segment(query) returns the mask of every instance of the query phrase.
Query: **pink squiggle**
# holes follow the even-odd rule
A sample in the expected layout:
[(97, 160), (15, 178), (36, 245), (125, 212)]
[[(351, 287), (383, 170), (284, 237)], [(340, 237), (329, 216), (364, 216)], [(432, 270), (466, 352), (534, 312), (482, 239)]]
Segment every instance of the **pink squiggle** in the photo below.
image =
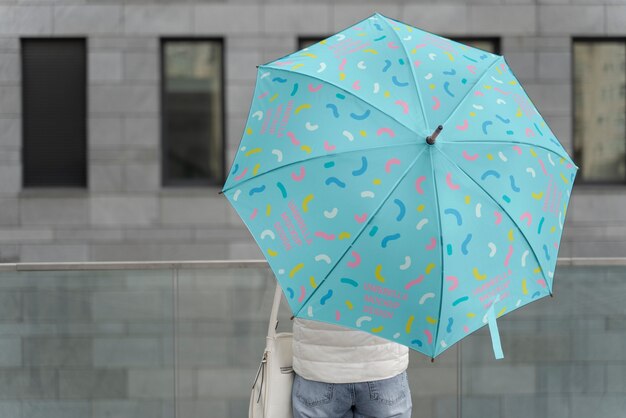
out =
[(248, 170), (248, 168), (246, 167), (241, 174), (235, 177), (235, 180), (240, 180), (244, 177)]
[(433, 338), (432, 333), (428, 330), (424, 330), (424, 334), (426, 335), (428, 342), (428, 344), (432, 344), (433, 340)]
[(335, 317), (336, 321), (340, 321), (341, 317), (340, 311), (338, 310), (336, 310), (335, 315)]
[(353, 268), (355, 268), (359, 266), (361, 262), (361, 257), (359, 253), (355, 251), (352, 251), (351, 253), (354, 259), (355, 260), (347, 263), (348, 267)]
[(544, 279), (539, 279), (537, 280), (537, 284), (539, 284), (542, 288), (546, 288), (547, 287), (546, 283)]
[(386, 133), (392, 138), (396, 137), (395, 136), (395, 132), (390, 128), (384, 127), (383, 128), (379, 128), (377, 131), (377, 135), (380, 136), (384, 133)]
[(347, 62), (347, 60), (348, 59), (344, 58), (338, 68), (339, 68), (340, 71), (344, 71), (345, 66)]
[(408, 114), (409, 112), (409, 107), (407, 103), (405, 101), (401, 100), (397, 100), (396, 99), (395, 104), (400, 106), (403, 108), (403, 112), (404, 114)]
[(449, 171), (446, 176), (446, 183), (451, 190), (457, 190), (461, 187), (457, 184), (454, 184), (452, 181), (452, 175)]
[(473, 65), (469, 65), (466, 67), (472, 74), (476, 74), (476, 67)]
[(424, 43), (420, 44), (419, 44), (414, 47), (414, 49), (419, 49), (424, 47), (427, 45)]
[(356, 221), (356, 222), (361, 223), (365, 222), (367, 219), (367, 214), (365, 213), (361, 215), (355, 214), (354, 217)]
[(328, 141), (324, 141), (324, 146), (325, 150), (330, 151), (332, 151), (336, 149), (336, 146), (334, 145), (329, 144)]
[(469, 123), (467, 119), (465, 119), (463, 125), (458, 125), (457, 124), (456, 129), (463, 131), (467, 130), (469, 125)]
[(269, 93), (270, 92), (266, 92), (262, 93), (262, 94), (258, 96), (258, 99), (262, 99), (266, 97)]
[(432, 98), (435, 103), (432, 108), (434, 110), (438, 110), (440, 107), (440, 101), (437, 96), (432, 96)]
[(398, 49), (399, 47), (399, 46), (394, 44), (394, 43), (390, 41), (391, 42), (388, 42), (387, 46), (391, 49)]
[(504, 95), (508, 95), (512, 93), (503, 90), (498, 87), (494, 87), (493, 89)]
[(385, 165), (385, 171), (388, 173), (390, 173), (391, 169), (391, 165), (397, 165), (401, 164), (401, 161), (397, 158), (392, 158), (388, 160)]
[(289, 131), (288, 133), (287, 131), (287, 135), (290, 139), (293, 145), (298, 146), (300, 145), (300, 141), (296, 138), (293, 132)]
[(299, 182), (303, 180), (305, 176), (305, 169), (304, 167), (300, 167), (300, 174), (298, 175), (294, 172), (291, 173), (291, 177), (294, 181)]
[(294, 62), (290, 60), (288, 61), (283, 61), (275, 62), (276, 65), (280, 66), (284, 66), (289, 65), (293, 63)]
[(494, 211), (494, 214), (496, 218), (495, 224), (498, 225), (501, 223), (502, 219), (502, 214), (497, 211)]
[(416, 191), (420, 194), (424, 194), (424, 190), (422, 188), (421, 183), (426, 180), (426, 178), (425, 176), (421, 176), (416, 179), (415, 184)]
[(333, 240), (335, 239), (335, 235), (333, 234), (328, 234), (322, 231), (317, 231), (313, 234), (316, 236), (322, 238), (326, 240)]
[(570, 169), (571, 167), (572, 169), (573, 165), (572, 163), (568, 163), (566, 166), (566, 168)]
[(421, 65), (421, 61), (417, 60), (416, 59), (413, 63), (415, 67), (416, 68), (417, 68)]
[(544, 164), (542, 160), (540, 159), (538, 159), (540, 165), (543, 173), (547, 176), (548, 174)]
[(422, 274), (417, 278), (407, 283), (404, 288), (406, 289), (404, 290), (408, 290), (412, 287), (422, 282), (424, 278), (424, 275)]
[(458, 278), (455, 276), (448, 276), (447, 275), (446, 280), (452, 282), (452, 284), (448, 289), (448, 291), (453, 291), (458, 287), (459, 283)]
[(358, 80), (357, 80), (353, 83), (352, 88), (355, 90), (360, 90), (361, 88), (360, 83), (359, 85), (360, 81)]
[(510, 260), (511, 257), (513, 253), (513, 246), (510, 245), (509, 248), (508, 252), (505, 258), (504, 265), (506, 267), (508, 267)]
[(466, 324), (465, 326), (464, 324), (463, 329), (465, 333), (469, 333), (469, 328)]
[(525, 131), (526, 136), (529, 137), (533, 137), (535, 136), (535, 132), (529, 127), (527, 127)]
[(559, 244), (558, 242), (554, 242), (553, 245), (555, 249), (558, 249), (559, 248)]
[(484, 93), (480, 92), (482, 91), (476, 90), (474, 93), (475, 96), (484, 96)]
[(313, 86), (313, 85), (311, 82), (308, 86), (308, 90), (313, 93), (318, 92), (323, 86), (324, 85), (320, 84), (317, 86)]
[(435, 247), (437, 243), (437, 241), (435, 237), (432, 237), (429, 245), (426, 246), (426, 249), (429, 250), (433, 250)]
[(255, 207), (251, 215), (250, 216), (250, 220), (254, 220), (256, 217), (258, 213), (258, 209), (256, 208)]
[(523, 154), (522, 153), (522, 149), (518, 146), (516, 145), (512, 147), (518, 154), (519, 155)]
[(468, 154), (466, 150), (464, 150), (462, 154), (465, 159), (470, 161), (474, 161), (479, 157), (478, 153), (475, 154), (471, 156)]
[(520, 221), (524, 221), (526, 218), (527, 222), (527, 226), (531, 226), (532, 220), (532, 216), (530, 212), (524, 212), (520, 217)]
[(304, 299), (306, 294), (306, 290), (304, 286), (301, 286), (300, 289), (300, 295), (297, 302), (302, 303)]

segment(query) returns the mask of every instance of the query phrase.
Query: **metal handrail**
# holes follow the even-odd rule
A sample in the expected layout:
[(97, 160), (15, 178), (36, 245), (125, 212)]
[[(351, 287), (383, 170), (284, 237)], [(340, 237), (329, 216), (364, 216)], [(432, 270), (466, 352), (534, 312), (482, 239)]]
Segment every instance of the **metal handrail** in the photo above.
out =
[[(0, 271), (38, 271), (93, 270), (155, 270), (178, 269), (221, 268), (249, 268), (268, 267), (267, 260), (256, 259), (258, 260), (211, 260), (189, 261), (155, 261), (143, 262), (139, 261), (117, 262), (51, 262), (29, 263), (0, 263)], [(557, 266), (589, 266), (626, 265), (626, 257), (565, 257), (557, 259)]]

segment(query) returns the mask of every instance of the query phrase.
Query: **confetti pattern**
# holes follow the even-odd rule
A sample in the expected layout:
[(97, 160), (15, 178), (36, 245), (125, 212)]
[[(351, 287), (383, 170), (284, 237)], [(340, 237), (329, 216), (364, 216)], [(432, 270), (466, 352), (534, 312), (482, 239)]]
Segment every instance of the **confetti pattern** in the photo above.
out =
[[(295, 315), (362, 330), (403, 344), (434, 358), (470, 333), (487, 324), (486, 314), (493, 304), (498, 317), (550, 294), (567, 207), (577, 169), (520, 85), (503, 57), (466, 46), (377, 14), (317, 44), (259, 67), (254, 96), (240, 145), (223, 191), (268, 259)], [(434, 145), (425, 142), (438, 125), (444, 126)]]

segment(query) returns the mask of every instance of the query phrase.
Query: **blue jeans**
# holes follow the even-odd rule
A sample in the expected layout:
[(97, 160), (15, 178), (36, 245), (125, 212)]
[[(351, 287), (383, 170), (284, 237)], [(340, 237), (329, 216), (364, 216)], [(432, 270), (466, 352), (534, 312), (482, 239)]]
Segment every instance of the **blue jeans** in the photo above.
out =
[(307, 380), (296, 374), (294, 378), (292, 393), (292, 401), (294, 418), (410, 418), (412, 407), (411, 397), (406, 371), (392, 378), (369, 382), (334, 384)]

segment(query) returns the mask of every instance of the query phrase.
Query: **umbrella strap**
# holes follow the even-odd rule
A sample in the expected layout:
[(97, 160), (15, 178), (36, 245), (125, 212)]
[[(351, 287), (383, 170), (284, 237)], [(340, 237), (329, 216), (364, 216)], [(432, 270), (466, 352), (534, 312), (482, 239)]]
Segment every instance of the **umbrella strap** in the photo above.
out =
[(499, 300), (499, 294), (492, 304), (488, 311), (486, 315), (488, 323), (494, 355), (496, 359), (501, 359), (504, 357), (499, 333), (496, 318), (495, 309), (495, 305)]
[(275, 291), (271, 313), (269, 322), (268, 327), (268, 334), (267, 332), (268, 337), (275, 337), (276, 333), (276, 330), (278, 326), (278, 313), (281, 300), (282, 296), (282, 291), (280, 286), (278, 282), (277, 282)]

